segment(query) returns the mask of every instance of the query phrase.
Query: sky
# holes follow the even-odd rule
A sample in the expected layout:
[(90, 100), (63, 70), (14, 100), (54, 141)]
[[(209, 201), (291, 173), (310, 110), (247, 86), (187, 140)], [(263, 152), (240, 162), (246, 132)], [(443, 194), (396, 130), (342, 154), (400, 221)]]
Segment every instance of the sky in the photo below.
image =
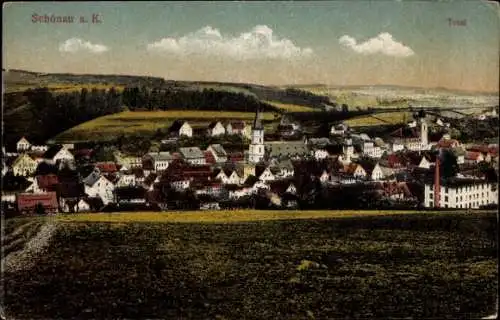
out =
[[(269, 85), (315, 84), (338, 85), (392, 85), (445, 88), (478, 91), (499, 92), (499, 9), (494, 3), (483, 1), (462, 1), (359, 0), (355, 1), (221, 2), (46, 2), (4, 3), (2, 21), (3, 45), (3, 68), (47, 72), (148, 75), (174, 80), (245, 82)], [(98, 15), (96, 21), (92, 22), (93, 15)]]

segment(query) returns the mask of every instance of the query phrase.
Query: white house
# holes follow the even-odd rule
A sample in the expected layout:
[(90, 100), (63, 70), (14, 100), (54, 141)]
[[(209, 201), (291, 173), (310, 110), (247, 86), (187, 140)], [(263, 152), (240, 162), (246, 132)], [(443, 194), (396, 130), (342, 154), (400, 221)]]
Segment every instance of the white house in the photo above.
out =
[(207, 151), (211, 152), (215, 159), (216, 163), (223, 163), (227, 161), (228, 160), (228, 156), (222, 145), (218, 144), (211, 144), (207, 149)]
[(189, 188), (190, 186), (190, 180), (186, 178), (181, 179), (175, 180), (170, 183), (171, 187), (175, 189), (177, 191), (183, 191)]
[(233, 171), (227, 178), (226, 183), (229, 184), (240, 184), (242, 179), (238, 175), (236, 171)]
[(418, 166), (418, 167), (422, 168), (429, 169), (431, 165), (431, 162), (424, 156), (422, 156), (422, 158)]
[(36, 170), (38, 163), (38, 162), (32, 159), (28, 154), (24, 153), (23, 153), (14, 161), (11, 167), (14, 174), (14, 175), (25, 176), (29, 176), (33, 174)]
[(111, 202), (113, 202), (114, 198), (113, 193), (115, 188), (114, 184), (105, 177), (101, 175), (96, 179), (95, 175), (89, 179), (85, 179), (84, 182), (85, 193), (90, 197), (100, 197), (105, 205)]
[[(480, 179), (456, 179), (446, 184), (441, 186), (439, 198), (439, 207), (444, 208), (478, 208), (484, 205), (493, 204), (498, 204), (498, 185), (494, 183), (490, 183)], [(434, 184), (424, 184), (424, 207), (435, 207), (434, 190)]]
[(30, 149), (31, 145), (25, 137), (23, 137), (17, 142), (16, 146), (17, 152), (21, 152), (26, 151)]
[(48, 150), (48, 146), (44, 145), (32, 145), (30, 149), (33, 151), (35, 151), (44, 152)]
[(131, 186), (135, 186), (137, 183), (135, 174), (131, 173), (125, 173), (121, 174), (116, 182), (116, 186), (119, 187)]
[(45, 161), (49, 163), (55, 163), (58, 161), (70, 161), (70, 162), (74, 161), (74, 157), (69, 150), (68, 150), (64, 147), (60, 145), (59, 145), (51, 147), (47, 150), (43, 156), (44, 160)]
[(269, 167), (268, 167), (258, 176), (259, 180), (264, 182), (273, 181), (276, 179), (272, 172), (271, 171)]
[(374, 167), (371, 174), (371, 180), (375, 181), (379, 181), (384, 179), (384, 174), (382, 169), (378, 162)]
[(329, 157), (329, 152), (324, 149), (317, 149), (315, 150), (314, 151), (314, 156), (316, 160), (319, 160), (324, 159)]
[(327, 183), (330, 179), (330, 174), (325, 170), (324, 169), (320, 177), (319, 178), (319, 179), (321, 183)]
[(333, 125), (331, 128), (331, 129), (330, 133), (333, 135), (343, 135), (348, 129), (347, 125), (343, 124)]
[(195, 165), (202, 165), (206, 164), (206, 159), (204, 154), (200, 149), (199, 147), (186, 147), (182, 148), (179, 148), (179, 151), (183, 158), (188, 162)]
[(218, 136), (223, 135), (226, 133), (226, 129), (224, 127), (221, 122), (217, 121), (216, 122), (212, 122), (208, 127), (208, 132), (210, 136)]
[(168, 167), (173, 158), (170, 152), (150, 152), (145, 156), (150, 157), (151, 161), (152, 159), (154, 170), (157, 172), (166, 170)]

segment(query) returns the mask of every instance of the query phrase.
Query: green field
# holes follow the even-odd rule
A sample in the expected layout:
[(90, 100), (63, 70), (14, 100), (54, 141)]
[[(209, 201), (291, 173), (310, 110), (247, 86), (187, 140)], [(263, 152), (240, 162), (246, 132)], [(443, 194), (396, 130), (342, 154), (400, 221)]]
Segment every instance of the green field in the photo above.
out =
[[(180, 223), (169, 218), (160, 223), (131, 218), (134, 213), (122, 215), (120, 223), (92, 222), (83, 215), (72, 217), (72, 221), (59, 219), (58, 228), (47, 250), (29, 270), (4, 273), (6, 291), (4, 305), (7, 314), (14, 318), (47, 319), (103, 319), (107, 318), (190, 319), (330, 319), (363, 318), (367, 319), (410, 318), (470, 319), (489, 315), (494, 310), (498, 285), (497, 252), (497, 212), (404, 214), (351, 217), (334, 218), (335, 214), (328, 212), (304, 212), (317, 219), (291, 219), (289, 215), (297, 217), (300, 212), (277, 211), (287, 220), (234, 221), (229, 211), (226, 220), (233, 223)], [(235, 214), (273, 216), (271, 212), (240, 211)], [(149, 221), (159, 221), (154, 213)], [(214, 216), (210, 211), (199, 215)], [(321, 214), (330, 219), (320, 219)]]
[[(105, 116), (83, 123), (64, 132), (58, 135), (55, 140), (59, 142), (72, 141), (99, 141), (112, 139), (117, 137), (122, 134), (131, 134), (129, 133), (149, 135), (154, 134), (156, 130), (169, 127), (176, 119), (183, 119), (189, 121), (190, 124), (195, 126), (206, 125), (215, 120), (224, 121), (233, 120), (243, 120), (250, 121), (254, 119), (255, 114), (250, 112), (230, 112), (208, 111), (187, 111), (177, 110), (175, 111), (127, 111), (115, 114)], [(274, 120), (274, 113), (263, 113), (262, 118), (265, 120)]]
[(274, 101), (262, 101), (264, 102), (287, 112), (308, 112), (321, 111), (321, 109), (317, 108), (313, 108), (299, 105), (282, 103)]
[(411, 113), (407, 112), (389, 112), (387, 113), (383, 113), (372, 115), (358, 117), (346, 120), (345, 123), (351, 127), (366, 126), (374, 126), (392, 124), (399, 124), (405, 122), (409, 122), (413, 119)]

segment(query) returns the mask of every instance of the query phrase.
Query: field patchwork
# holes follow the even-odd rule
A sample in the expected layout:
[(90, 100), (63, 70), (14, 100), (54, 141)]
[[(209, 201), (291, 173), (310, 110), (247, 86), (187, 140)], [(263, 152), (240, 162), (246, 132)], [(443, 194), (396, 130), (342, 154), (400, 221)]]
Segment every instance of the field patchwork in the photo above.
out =
[[(159, 129), (165, 129), (169, 127), (173, 121), (183, 119), (188, 121), (191, 125), (198, 126), (207, 125), (212, 121), (244, 120), (251, 121), (255, 118), (255, 114), (250, 112), (230, 112), (208, 111), (195, 111), (173, 110), (171, 111), (127, 111), (115, 114), (105, 116), (83, 123), (64, 132), (58, 135), (55, 140), (59, 142), (72, 141), (103, 141), (115, 138), (123, 134), (135, 134), (152, 135)], [(272, 113), (263, 113), (262, 120), (274, 120), (274, 114)]]

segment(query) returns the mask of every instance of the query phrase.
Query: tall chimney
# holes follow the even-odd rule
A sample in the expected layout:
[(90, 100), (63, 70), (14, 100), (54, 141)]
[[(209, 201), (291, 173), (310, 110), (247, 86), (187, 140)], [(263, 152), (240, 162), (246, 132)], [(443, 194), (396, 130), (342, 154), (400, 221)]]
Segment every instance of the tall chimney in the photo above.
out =
[(436, 159), (435, 169), (434, 186), (434, 207), (439, 208), (440, 206), (440, 161), (438, 156)]

